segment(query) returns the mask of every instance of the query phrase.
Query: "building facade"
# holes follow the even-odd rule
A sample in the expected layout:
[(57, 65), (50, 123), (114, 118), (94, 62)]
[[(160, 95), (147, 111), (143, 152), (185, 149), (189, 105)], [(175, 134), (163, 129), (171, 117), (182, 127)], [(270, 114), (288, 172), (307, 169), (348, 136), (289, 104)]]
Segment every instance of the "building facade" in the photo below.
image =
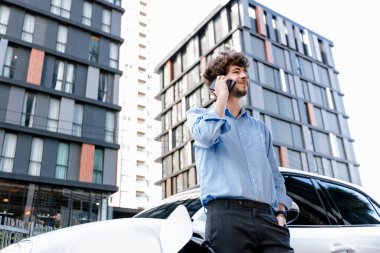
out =
[(119, 47), (123, 41), (120, 35), (121, 18), (124, 11), (119, 0), (11, 0), (1, 0), (0, 5), (0, 215), (45, 224), (53, 224), (51, 216), (60, 211), (62, 218), (62, 227), (109, 218), (108, 197), (117, 190), (116, 179), (117, 152), (119, 148), (117, 141), (117, 133), (118, 115), (121, 108), (118, 104), (119, 79), (122, 73), (118, 68)]
[(333, 42), (253, 0), (231, 0), (218, 7), (179, 45), (155, 68), (160, 77), (160, 90), (157, 96), (162, 101), (161, 112), (158, 116), (162, 124), (162, 133), (157, 137), (162, 142), (162, 154), (157, 160), (162, 162), (162, 179), (157, 182), (162, 188), (165, 197), (188, 188), (198, 183), (191, 137), (186, 126), (186, 111), (194, 107), (210, 107), (215, 100), (202, 80), (202, 73), (207, 62), (220, 51), (231, 50), (243, 52), (250, 60), (249, 74), (250, 78), (250, 93), (245, 97), (244, 106), (251, 115), (261, 120), (268, 126), (272, 133), (275, 153), (280, 166), (323, 174), (361, 185), (360, 177), (347, 121), (348, 117), (345, 111), (342, 92), (339, 85), (338, 72), (335, 67), (332, 52)]
[(122, 109), (120, 113), (119, 138), (120, 147), (118, 161), (117, 183), (119, 191), (111, 196), (109, 204), (114, 207), (114, 217), (128, 217), (145, 208), (150, 203), (161, 199), (161, 188), (153, 183), (161, 178), (161, 169), (160, 164), (154, 161), (160, 154), (160, 143), (154, 139), (159, 133), (160, 123), (153, 118), (160, 112), (160, 104), (154, 97), (158, 92), (157, 80), (149, 63), (151, 58), (150, 53), (150, 0), (131, 0), (123, 2), (122, 6), (126, 11), (122, 19), (121, 33), (123, 38), (127, 38), (120, 49), (120, 68), (123, 72), (120, 82), (119, 98)]

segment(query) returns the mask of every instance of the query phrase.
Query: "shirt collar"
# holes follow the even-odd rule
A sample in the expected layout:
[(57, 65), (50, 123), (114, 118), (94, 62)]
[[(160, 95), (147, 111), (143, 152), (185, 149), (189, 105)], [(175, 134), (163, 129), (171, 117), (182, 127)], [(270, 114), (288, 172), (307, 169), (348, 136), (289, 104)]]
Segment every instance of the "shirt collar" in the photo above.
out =
[[(237, 119), (241, 117), (248, 117), (248, 114), (246, 109), (242, 107), (241, 110), (240, 114), (237, 118)], [(228, 108), (226, 108), (225, 111), (225, 115), (227, 115), (231, 117), (234, 117)]]

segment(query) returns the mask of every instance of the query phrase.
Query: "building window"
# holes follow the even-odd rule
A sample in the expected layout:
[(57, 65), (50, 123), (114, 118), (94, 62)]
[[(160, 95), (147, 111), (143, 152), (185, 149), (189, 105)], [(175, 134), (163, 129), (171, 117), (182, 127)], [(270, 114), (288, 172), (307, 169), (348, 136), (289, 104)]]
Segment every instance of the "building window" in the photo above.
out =
[(71, 0), (52, 0), (51, 5), (50, 12), (57, 15), (67, 18), (70, 18), (71, 2)]
[(114, 142), (115, 134), (115, 113), (111, 112), (106, 112), (106, 114), (105, 139), (106, 142), (112, 143)]
[(99, 82), (98, 99), (100, 101), (105, 102), (107, 97), (108, 75), (105, 73), (100, 73)]
[(119, 49), (118, 45), (115, 43), (111, 42), (110, 44), (109, 59), (109, 66), (112, 68), (118, 68)]
[(91, 38), (89, 50), (89, 61), (94, 62), (98, 62), (99, 50), (99, 40), (100, 38), (95, 36), (91, 36)]
[(28, 174), (34, 176), (39, 176), (40, 174), (42, 161), (43, 147), (43, 139), (39, 138), (33, 138), (32, 141), (31, 151), (30, 155), (29, 168)]
[(58, 123), (60, 106), (60, 101), (57, 99), (51, 99), (50, 102), (49, 112), (48, 116), (47, 129), (48, 131), (57, 132), (58, 127)]
[(83, 7), (82, 22), (84, 25), (91, 26), (92, 12), (92, 4), (89, 2), (85, 1)]
[(32, 127), (33, 123), (33, 119), (35, 106), (35, 95), (31, 93), (26, 93), (24, 98), (23, 111), (22, 110), (21, 124), (24, 126)]
[(24, 18), (23, 31), (22, 29), (21, 39), (27, 42), (29, 42), (31, 43), (33, 39), (34, 28), (35, 24), (35, 17), (29, 14), (26, 14)]
[(60, 179), (66, 179), (67, 177), (68, 165), (69, 149), (69, 145), (66, 143), (59, 143), (58, 146), (57, 157), (55, 174), (55, 178)]
[(66, 49), (67, 39), (68, 32), (68, 28), (65, 26), (59, 25), (58, 30), (56, 46), (56, 50), (60, 52), (65, 53)]
[(0, 159), (0, 171), (7, 172), (12, 172), (15, 153), (17, 140), (17, 135), (15, 134), (5, 133), (1, 156)]
[(75, 104), (75, 106), (73, 122), (72, 134), (75, 136), (81, 136), (82, 129), (83, 111), (83, 105), (79, 104)]
[(103, 170), (104, 150), (97, 148), (95, 149), (94, 164), (93, 179), (93, 183), (96, 183), (101, 184), (103, 180)]
[(108, 2), (114, 4), (118, 6), (121, 6), (121, 0), (105, 0)]
[(109, 33), (111, 29), (111, 11), (106, 9), (103, 9), (102, 22), (102, 31)]
[(12, 78), (14, 77), (14, 73), (16, 64), (18, 57), (18, 48), (8, 46), (7, 49), (4, 63), (2, 76), (3, 75), (5, 77)]
[(7, 27), (9, 19), (10, 8), (6, 6), (0, 6), (0, 34), (6, 34)]
[(53, 80), (54, 89), (56, 90), (63, 91), (69, 93), (73, 93), (75, 84), (75, 67), (73, 64), (61, 61), (62, 60), (56, 60), (54, 73)]

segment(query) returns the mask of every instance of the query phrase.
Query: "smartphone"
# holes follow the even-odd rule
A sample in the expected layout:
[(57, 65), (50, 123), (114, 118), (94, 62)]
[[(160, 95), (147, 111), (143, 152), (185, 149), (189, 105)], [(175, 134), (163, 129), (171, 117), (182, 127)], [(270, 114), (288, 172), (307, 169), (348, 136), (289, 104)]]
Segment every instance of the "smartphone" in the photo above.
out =
[[(227, 84), (229, 92), (231, 92), (232, 89), (236, 82), (237, 81), (231, 80), (227, 80)], [(211, 89), (209, 90), (215, 90), (216, 80), (213, 80), (212, 83), (211, 83), (209, 88)]]

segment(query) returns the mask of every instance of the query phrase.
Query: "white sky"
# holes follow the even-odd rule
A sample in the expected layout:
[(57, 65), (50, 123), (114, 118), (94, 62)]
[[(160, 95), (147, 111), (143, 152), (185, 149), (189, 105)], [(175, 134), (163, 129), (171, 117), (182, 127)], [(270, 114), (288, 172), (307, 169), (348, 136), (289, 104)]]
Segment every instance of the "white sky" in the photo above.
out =
[[(340, 73), (338, 77), (341, 89), (345, 95), (343, 99), (347, 115), (351, 116), (348, 120), (351, 136), (355, 140), (354, 147), (357, 162), (361, 165), (359, 169), (361, 175), (363, 187), (380, 201), (380, 171), (380, 164), (377, 160), (377, 154), (380, 160), (380, 132), (378, 116), (376, 109), (380, 109), (379, 86), (380, 32), (378, 25), (377, 1), (369, 0), (362, 0), (358, 2), (322, 0), (262, 0), (257, 2), (294, 21), (334, 42), (333, 55), (336, 68)], [(153, 10), (152, 16), (151, 37), (152, 53), (154, 67), (206, 17), (218, 4), (221, 0), (151, 0), (151, 6)]]

